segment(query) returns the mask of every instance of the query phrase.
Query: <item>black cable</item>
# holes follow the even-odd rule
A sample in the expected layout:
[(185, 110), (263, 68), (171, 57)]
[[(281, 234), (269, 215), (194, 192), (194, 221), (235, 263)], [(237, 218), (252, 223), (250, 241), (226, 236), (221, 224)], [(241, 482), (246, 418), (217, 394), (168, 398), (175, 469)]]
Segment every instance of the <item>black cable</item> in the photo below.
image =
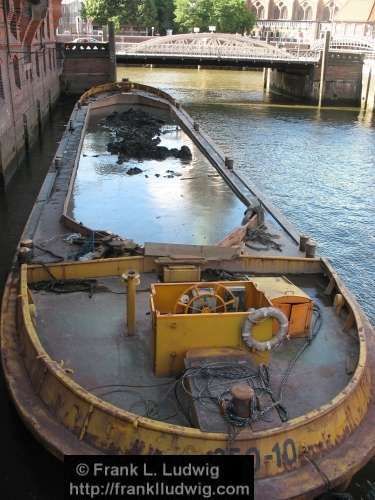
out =
[(50, 250), (38, 245), (34, 243), (33, 246), (35, 248), (43, 252), (48, 254), (57, 259), (58, 259), (57, 262), (61, 262), (65, 260), (63, 256), (57, 254)]
[[(176, 416), (177, 416), (178, 412), (175, 412), (174, 414), (166, 416), (160, 416), (160, 403), (157, 402), (151, 399), (147, 399), (142, 396), (139, 391), (135, 391), (130, 389), (115, 389), (103, 393), (96, 396), (102, 398), (102, 397), (117, 393), (131, 393), (136, 395), (140, 399), (133, 402), (126, 411), (132, 412), (135, 406), (140, 403), (144, 405), (145, 412), (142, 416), (149, 418), (161, 420), (168, 420)], [(168, 397), (168, 393), (167, 395), (162, 399), (166, 399)]]
[(53, 281), (57, 281), (57, 279), (53, 274), (52, 272), (44, 262), (40, 261), (37, 261), (33, 263), (39, 265), (47, 272), (47, 273)]
[(194, 427), (194, 425), (191, 419), (189, 410), (187, 414), (186, 411), (180, 400), (179, 396), (178, 395), (178, 389), (179, 385), (177, 382), (174, 386), (174, 395), (180, 411), (186, 419), (191, 426), (192, 427)]
[(141, 385), (121, 384), (109, 384), (97, 386), (85, 389), (88, 391), (93, 391), (105, 388), (114, 387), (120, 387), (133, 388), (144, 389), (160, 387), (168, 385), (171, 385), (176, 383), (176, 381), (170, 381), (162, 383), (151, 385)]
[(326, 486), (326, 490), (329, 491), (331, 491), (332, 487), (330, 480), (326, 474), (324, 472), (318, 465), (315, 460), (314, 460), (311, 458), (306, 454), (304, 454), (304, 458), (311, 464), (320, 475), (322, 478)]
[(282, 402), (283, 396), (283, 391), (287, 381), (292, 371), (298, 360), (304, 352), (311, 344), (316, 337), (320, 330), (322, 326), (323, 321), (322, 320), (321, 311), (318, 305), (314, 305), (313, 310), (316, 316), (313, 324), (311, 330), (312, 330), (312, 334), (290, 362), (284, 374), (279, 387), (278, 397), (278, 401)]
[[(299, 359), (318, 334), (322, 326), (322, 316), (319, 306), (313, 305), (314, 318), (311, 335), (289, 363), (282, 377), (276, 398), (272, 390), (269, 369), (264, 365), (259, 365), (258, 370), (255, 371), (247, 366), (224, 362), (216, 362), (188, 368), (184, 371), (175, 387), (175, 396), (180, 405), (176, 387), (181, 387), (186, 395), (191, 399), (205, 405), (208, 410), (207, 401), (215, 402), (221, 409), (228, 424), (237, 427), (243, 427), (261, 419), (265, 420), (268, 413), (273, 409), (277, 411), (282, 422), (286, 422), (289, 418), (287, 410), (282, 403), (283, 397), (283, 392), (289, 377)], [(213, 394), (212, 380), (220, 378), (225, 380), (217, 385), (225, 385), (227, 381), (233, 380), (238, 381), (246, 381), (255, 392), (256, 397), (252, 403), (253, 407), (248, 418), (241, 418), (234, 414), (228, 401), (230, 390), (226, 389), (218, 396)], [(190, 379), (192, 383), (198, 377), (207, 383), (198, 389), (198, 395), (194, 395), (186, 386), (186, 380)], [(272, 404), (260, 409), (258, 396), (265, 394), (270, 397)]]

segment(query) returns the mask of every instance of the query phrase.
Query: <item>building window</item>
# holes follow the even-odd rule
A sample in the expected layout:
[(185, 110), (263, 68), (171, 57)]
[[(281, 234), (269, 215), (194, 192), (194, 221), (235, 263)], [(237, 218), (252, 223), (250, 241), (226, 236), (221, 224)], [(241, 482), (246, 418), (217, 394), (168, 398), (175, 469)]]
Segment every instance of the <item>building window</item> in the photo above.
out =
[(322, 20), (322, 21), (326, 22), (330, 21), (330, 11), (328, 7), (325, 7), (323, 11)]
[(50, 26), (49, 11), (47, 11), (46, 17), (47, 33), (48, 39), (50, 39), (51, 35), (50, 30)]
[(16, 56), (14, 56), (13, 61), (13, 65), (14, 73), (15, 83), (18, 88), (21, 88), (20, 72), (19, 68), (19, 64), (18, 57)]
[(257, 18), (258, 19), (265, 19), (265, 9), (263, 5), (260, 0), (255, 1), (255, 3), (254, 0), (250, 3), (248, 3), (248, 6), (252, 13), (253, 12)]
[(24, 61), (22, 61), (26, 64), (27, 63), (31, 63), (31, 45), (25, 45), (24, 54)]
[(17, 26), (16, 21), (13, 16), (13, 18), (10, 22), (10, 30), (13, 36), (17, 39)]
[(287, 6), (282, 6), (280, 12), (280, 19), (288, 19), (288, 11)]
[(260, 5), (258, 8), (257, 12), (257, 16), (259, 20), (265, 19), (265, 10), (263, 5)]
[(326, 1), (322, 16), (322, 20), (327, 22), (329, 21), (333, 21), (339, 9), (338, 8), (336, 4), (338, 2), (335, 0), (329, 0), (328, 2)]
[(304, 19), (307, 20), (312, 20), (313, 14), (312, 7), (310, 6), (308, 6), (305, 11)]
[(300, 21), (304, 19), (304, 10), (301, 5), (297, 4), (295, 8), (294, 19)]
[(279, 1), (275, 6), (273, 12), (273, 19), (288, 19), (288, 9), (286, 5), (285, 6), (283, 1)]
[(3, 83), (2, 74), (2, 70), (0, 66), (0, 99), (5, 99), (5, 95)]
[(313, 14), (313, 10), (310, 4), (311, 2), (307, 0), (303, 1), (300, 0), (298, 4), (296, 1), (296, 4), (294, 14), (294, 19), (297, 20), (303, 20), (307, 21), (312, 20)]
[(36, 51), (35, 55), (36, 71), (37, 77), (40, 77), (40, 73), (39, 60), (39, 56), (37, 52)]

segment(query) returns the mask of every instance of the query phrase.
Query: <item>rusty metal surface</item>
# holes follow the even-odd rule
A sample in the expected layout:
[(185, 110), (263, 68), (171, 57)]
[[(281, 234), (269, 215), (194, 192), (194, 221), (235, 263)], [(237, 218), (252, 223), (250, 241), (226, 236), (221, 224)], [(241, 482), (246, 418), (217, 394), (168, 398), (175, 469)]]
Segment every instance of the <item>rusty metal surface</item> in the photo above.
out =
[(79, 443), (74, 435), (57, 421), (37, 395), (31, 383), (29, 375), (26, 371), (22, 357), (22, 352), (17, 331), (17, 313), (18, 291), (19, 282), (17, 272), (9, 274), (2, 301), (0, 331), (1, 335), (1, 353), (2, 365), (9, 393), (13, 400), (18, 413), (27, 427), (37, 440), (51, 453), (61, 460), (65, 455), (81, 453), (86, 454), (103, 454), (100, 450), (92, 448), (85, 442)]
[[(99, 451), (91, 448), (68, 432), (47, 413), (43, 405), (34, 394), (20, 358), (14, 321), (7, 321), (15, 318), (16, 298), (15, 293), (10, 301), (8, 297), (12, 286), (9, 280), (3, 301), (2, 322), (1, 326), (3, 363), (6, 377), (11, 394), (22, 417), (27, 425), (44, 445), (59, 456), (59, 451), (63, 450), (66, 442), (71, 443), (70, 453), (96, 453)], [(322, 460), (318, 460), (319, 465), (329, 477), (332, 485), (336, 487), (347, 482), (351, 477), (373, 454), (373, 444), (371, 438), (375, 428), (375, 407), (372, 401), (368, 412), (360, 427), (348, 437), (341, 445), (334, 449)], [(311, 499), (324, 492), (326, 488), (322, 477), (313, 470), (311, 465), (308, 464), (298, 469), (270, 479), (257, 480), (255, 484), (256, 498), (261, 500), (270, 498), (279, 499)], [(368, 339), (370, 350), (370, 366), (375, 367), (375, 347), (370, 325), (365, 321), (365, 332)], [(139, 441), (129, 452), (137, 453), (142, 452), (144, 445)], [(7, 327), (3, 328), (6, 321)], [(372, 391), (374, 398), (374, 387)]]
[[(78, 293), (59, 295), (43, 292), (32, 293), (37, 310), (37, 328), (43, 345), (50, 356), (59, 362), (63, 360), (66, 367), (73, 370), (73, 378), (82, 386), (89, 389), (111, 384), (155, 385), (172, 379), (161, 379), (153, 375), (153, 357), (151, 319), (149, 315), (149, 291), (137, 293), (137, 336), (131, 339), (124, 335), (125, 296), (110, 293), (123, 291), (123, 284), (119, 278), (100, 279), (98, 290), (91, 299), (87, 293)], [(284, 403), (291, 419), (302, 415), (328, 402), (344, 388), (352, 376), (348, 371), (348, 358), (357, 360), (358, 348), (354, 337), (342, 333), (343, 322), (334, 315), (332, 307), (325, 306), (319, 298), (319, 290), (311, 277), (307, 292), (321, 307), (323, 318), (323, 328), (294, 369), (285, 388)], [(129, 391), (112, 388), (93, 391), (98, 395), (103, 394), (103, 399), (119, 407), (144, 414), (144, 400), (151, 399), (164, 408), (162, 416), (176, 415), (167, 421), (186, 426), (186, 420), (176, 408), (174, 397), (165, 398), (165, 386), (148, 390)], [(290, 340), (286, 346), (273, 353), (270, 365), (270, 372), (273, 388), (277, 388), (289, 362), (305, 342), (305, 338)], [(280, 421), (275, 413), (275, 418), (257, 423), (253, 430), (268, 429), (278, 425)], [(227, 432), (226, 424), (219, 415), (212, 422), (210, 431)], [(142, 290), (146, 282), (156, 281), (157, 277), (152, 275), (143, 275)], [(307, 279), (299, 279), (306, 285)], [(299, 277), (293, 277), (297, 282)]]
[[(134, 449), (141, 453), (155, 453), (155, 440), (160, 443), (159, 452), (174, 453), (210, 453), (214, 452), (243, 453), (251, 446), (259, 459), (265, 459), (264, 463), (257, 460), (258, 478), (281, 474), (280, 468), (285, 472), (303, 465), (305, 449), (308, 454), (314, 456), (320, 453), (326, 454), (334, 446), (338, 446), (360, 423), (367, 411), (370, 378), (367, 364), (365, 339), (361, 320), (350, 298), (346, 298), (356, 321), (361, 349), (359, 363), (352, 378), (344, 390), (331, 401), (301, 417), (294, 418), (289, 424), (265, 431), (259, 431), (252, 436), (238, 435), (235, 448), (226, 444), (227, 438), (225, 434), (211, 433), (201, 433), (196, 430), (155, 421), (120, 409), (99, 399), (92, 394), (84, 391), (71, 377), (71, 370), (65, 368), (64, 363), (51, 360), (43, 349), (33, 325), (28, 304), (29, 298), (26, 285), (26, 267), (22, 271), (21, 289), (22, 293), (22, 315), (25, 326), (24, 337), (25, 361), (42, 400), (55, 412), (56, 418), (62, 422), (82, 439), (113, 452), (119, 450), (125, 454)], [(268, 457), (275, 458), (270, 451), (276, 453), (280, 448), (279, 438), (285, 450), (285, 461), (280, 458), (272, 464)], [(86, 268), (92, 268), (89, 263), (70, 267), (80, 273)], [(344, 288), (336, 279), (336, 285), (341, 293), (345, 294)], [(298, 444), (298, 455), (293, 438)], [(116, 264), (115, 273), (119, 273), (118, 264)], [(98, 262), (97, 266), (100, 270), (102, 265)]]

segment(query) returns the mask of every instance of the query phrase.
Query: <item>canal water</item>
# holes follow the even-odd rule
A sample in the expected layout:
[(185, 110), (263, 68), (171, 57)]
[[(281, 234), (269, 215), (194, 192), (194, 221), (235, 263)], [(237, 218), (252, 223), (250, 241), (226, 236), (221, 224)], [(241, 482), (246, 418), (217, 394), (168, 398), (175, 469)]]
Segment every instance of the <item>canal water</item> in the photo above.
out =
[(302, 232), (311, 236), (317, 241), (320, 253), (329, 258), (356, 296), (371, 320), (375, 324), (375, 128), (373, 123), (361, 119), (357, 110), (330, 110), (320, 111), (303, 107), (284, 105), (281, 99), (264, 99), (261, 72), (214, 70), (146, 68), (127, 68), (119, 66), (118, 79), (124, 78), (158, 87), (174, 96), (228, 156), (234, 158), (235, 166), (244, 178), (253, 181), (295, 225)]
[[(161, 131), (159, 146), (178, 150), (183, 146), (188, 147), (192, 155), (192, 160), (170, 156), (162, 160), (146, 159), (141, 161), (130, 159), (123, 162), (118, 159), (118, 155), (108, 153), (107, 144), (113, 140), (112, 129), (106, 126), (105, 119), (112, 111), (112, 107), (105, 110), (96, 110), (92, 113), (82, 149), (70, 207), (70, 214), (89, 228), (104, 229), (142, 244), (146, 242), (197, 244), (214, 244), (221, 240), (236, 227), (240, 225), (244, 213), (245, 207), (187, 135), (171, 121), (170, 113), (145, 107), (133, 106), (122, 106), (121, 111), (135, 111), (139, 110), (164, 122)], [(133, 175), (128, 175), (137, 168), (140, 173)]]
[[(321, 253), (330, 258), (374, 323), (375, 281), (374, 243), (375, 227), (375, 129), (372, 123), (361, 119), (357, 110), (330, 110), (320, 111), (283, 105), (283, 100), (266, 98), (263, 94), (261, 73), (219, 70), (124, 68), (118, 67), (118, 79), (125, 77), (159, 87), (176, 97), (217, 143), (226, 154), (234, 158), (236, 166), (244, 176), (257, 184), (300, 230), (316, 239)], [(2, 424), (0, 432), (4, 461), (1, 474), (3, 498), (14, 500), (24, 499), (47, 500), (62, 498), (62, 466), (37, 444), (22, 424), (7, 397), (3, 379), (0, 378), (0, 399), (2, 415)], [(35, 148), (29, 159), (19, 170), (6, 192), (0, 194), (0, 292), (19, 237), (72, 108), (72, 102), (62, 102), (55, 112), (54, 119), (46, 129), (42, 143)], [(375, 480), (375, 464), (371, 463), (358, 474), (350, 490), (356, 498), (372, 499), (367, 482)]]

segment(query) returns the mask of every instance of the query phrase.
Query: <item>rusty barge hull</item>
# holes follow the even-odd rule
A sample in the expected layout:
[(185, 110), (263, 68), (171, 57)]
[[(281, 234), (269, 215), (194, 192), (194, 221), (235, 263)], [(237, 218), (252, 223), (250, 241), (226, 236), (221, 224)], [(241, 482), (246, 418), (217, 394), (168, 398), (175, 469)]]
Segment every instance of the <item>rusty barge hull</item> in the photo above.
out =
[[(234, 442), (223, 432), (204, 432), (186, 425), (155, 420), (132, 412), (126, 407), (107, 398), (98, 397), (89, 387), (90, 367), (75, 365), (73, 370), (62, 360), (67, 358), (69, 324), (60, 329), (58, 314), (48, 312), (53, 306), (48, 297), (31, 291), (32, 284), (47, 279), (49, 272), (58, 279), (96, 279), (105, 286), (107, 279), (116, 280), (129, 268), (138, 271), (144, 284), (153, 283), (162, 272), (171, 251), (177, 263), (186, 262), (186, 249), (154, 245), (146, 248), (143, 256), (83, 262), (44, 263), (19, 266), (15, 261), (7, 282), (2, 304), (1, 327), (2, 364), (10, 394), (22, 419), (37, 439), (52, 453), (62, 460), (65, 454), (99, 454), (104, 453), (137, 454), (200, 454), (205, 453), (238, 454), (251, 453), (258, 462), (255, 489), (257, 499), (280, 498), (313, 498), (327, 491), (327, 487), (336, 488), (346, 485), (357, 471), (375, 454), (375, 342), (372, 328), (355, 300), (327, 261), (321, 258), (306, 258), (298, 251), (298, 232), (257, 192), (226, 166), (223, 156), (214, 157), (214, 148), (210, 145), (209, 157), (245, 204), (254, 196), (265, 205), (269, 218), (287, 240), (292, 255), (275, 255), (271, 252), (261, 257), (213, 247), (189, 248), (196, 252), (202, 271), (212, 268), (256, 276), (284, 276), (309, 290), (316, 290), (314, 297), (325, 305), (324, 313), (336, 330), (336, 338), (353, 347), (354, 365), (344, 384), (336, 386), (334, 382), (335, 370), (329, 375), (333, 392), (328, 396), (323, 394), (319, 404), (312, 408), (303, 400), (289, 421), (271, 427), (266, 425), (250, 433), (245, 432)], [(53, 196), (58, 196), (52, 216), (57, 228), (60, 215), (64, 225), (84, 233), (85, 227), (70, 217), (67, 208), (78, 166), (76, 155), (81, 140), (85, 116), (81, 116), (81, 130), (65, 133), (71, 142), (71, 165), (63, 165), (63, 149), (69, 158), (69, 143), (62, 143), (25, 230), (23, 239), (34, 239), (43, 224), (43, 212)], [(98, 93), (127, 92), (134, 90), (130, 83), (103, 87), (85, 96), (74, 112), (78, 116), (89, 99)], [(48, 329), (44, 329), (41, 320), (55, 322), (57, 335), (63, 336), (60, 345), (51, 344)], [(139, 86), (137, 90), (148, 91), (166, 101), (165, 94)], [(106, 299), (99, 294), (97, 298), (98, 315)], [(326, 361), (321, 359), (322, 376), (327, 378)], [(331, 342), (328, 326), (321, 341)], [(180, 106), (167, 96), (171, 106), (182, 113)], [(87, 301), (84, 295), (76, 294), (84, 308)], [(204, 149), (203, 139), (199, 136), (194, 139)], [(146, 300), (147, 294), (140, 292), (138, 301)], [(61, 313), (65, 314), (66, 301), (61, 301)], [(144, 319), (138, 319), (142, 332)], [(310, 358), (313, 367), (316, 360)], [(80, 341), (87, 342), (84, 336)]]

